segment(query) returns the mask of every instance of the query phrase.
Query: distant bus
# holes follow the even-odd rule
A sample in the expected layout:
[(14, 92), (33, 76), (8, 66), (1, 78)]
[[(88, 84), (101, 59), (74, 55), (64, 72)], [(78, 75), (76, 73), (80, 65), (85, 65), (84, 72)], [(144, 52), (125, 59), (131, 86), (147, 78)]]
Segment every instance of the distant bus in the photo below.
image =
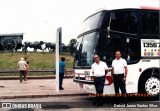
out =
[(160, 30), (159, 25), (160, 7), (153, 6), (148, 6), (141, 4), (138, 5), (129, 6), (125, 7), (116, 7), (105, 9), (95, 13), (84, 20), (82, 33), (77, 37), (77, 45), (74, 63), (74, 77), (73, 81), (77, 84), (78, 87), (83, 88), (87, 92), (92, 93), (96, 93), (95, 86), (94, 88), (93, 81), (94, 77), (91, 70), (91, 65), (94, 61), (93, 60), (94, 53), (98, 53), (102, 61), (106, 62), (109, 67), (109, 71), (106, 77), (104, 89), (104, 94), (115, 94), (114, 88), (114, 84), (112, 83), (111, 72), (111, 66), (112, 62), (115, 58), (115, 51), (120, 50), (124, 59), (126, 59), (128, 66), (128, 73), (126, 81), (126, 87), (127, 93), (134, 93), (147, 94), (153, 97), (159, 97), (160, 85), (159, 77), (160, 75)]

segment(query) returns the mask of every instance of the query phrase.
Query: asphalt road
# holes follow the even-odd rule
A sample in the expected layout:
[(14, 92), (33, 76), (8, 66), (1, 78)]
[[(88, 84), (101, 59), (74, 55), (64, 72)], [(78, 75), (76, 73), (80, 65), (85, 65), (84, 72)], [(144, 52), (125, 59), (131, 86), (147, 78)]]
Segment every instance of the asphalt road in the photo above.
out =
[[(11, 102), (13, 109), (0, 109), (0, 111), (56, 111), (54, 110), (62, 111), (66, 110), (69, 111), (73, 110), (74, 111), (104, 111), (106, 110), (111, 111), (115, 110), (122, 111), (129, 111), (127, 110), (134, 111), (132, 110), (141, 111), (151, 111), (149, 110), (159, 111), (159, 106), (158, 106), (160, 102), (158, 100), (154, 100), (143, 98), (128, 98), (128, 106), (132, 106), (132, 108), (125, 108), (123, 107), (122, 98), (117, 99), (112, 97), (113, 98), (105, 97), (104, 100), (104, 105), (102, 106), (92, 106), (92, 102), (93, 98), (88, 96), (63, 96), (59, 97), (54, 97), (36, 98), (30, 98), (4, 99), (0, 99), (0, 103), (9, 103)], [(25, 105), (25, 103), (28, 108), (28, 106), (33, 107), (38, 107), (34, 109), (33, 108), (23, 109), (17, 109), (17, 107), (22, 107), (22, 105)], [(21, 104), (21, 106), (18, 106), (18, 104)], [(117, 104), (113, 104), (116, 102), (117, 102)], [(41, 107), (43, 108), (40, 108)]]

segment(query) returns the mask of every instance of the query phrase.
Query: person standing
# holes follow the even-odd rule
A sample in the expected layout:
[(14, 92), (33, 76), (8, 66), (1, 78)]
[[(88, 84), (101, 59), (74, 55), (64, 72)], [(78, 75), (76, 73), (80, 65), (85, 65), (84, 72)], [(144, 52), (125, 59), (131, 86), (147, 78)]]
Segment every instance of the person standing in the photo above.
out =
[(64, 76), (65, 70), (65, 57), (62, 57), (61, 60), (61, 62), (59, 62), (59, 88), (60, 90), (64, 90), (64, 88), (62, 86)]
[(24, 61), (27, 63), (28, 67), (26, 67), (26, 82), (27, 80), (28, 73), (29, 67), (29, 62), (25, 56)]
[(111, 74), (113, 79), (115, 92), (116, 96), (119, 94), (119, 90), (120, 88), (122, 97), (126, 98), (125, 99), (124, 101), (126, 105), (127, 100), (126, 89), (126, 84), (125, 84), (128, 71), (127, 67), (127, 63), (126, 60), (121, 57), (121, 53), (120, 51), (116, 51), (115, 56), (116, 57), (115, 60), (112, 61), (112, 70)]
[(94, 84), (96, 91), (96, 96), (93, 101), (93, 105), (94, 107), (97, 103), (98, 106), (103, 106), (103, 92), (105, 80), (105, 75), (106, 75), (108, 71), (108, 67), (106, 63), (102, 61), (100, 61), (100, 57), (96, 54), (94, 56), (94, 61), (95, 61), (92, 65), (91, 67), (93, 75), (94, 75)]
[(17, 67), (19, 71), (20, 77), (20, 83), (22, 83), (22, 75), (24, 78), (24, 82), (28, 82), (26, 80), (26, 67), (28, 67), (27, 63), (24, 61), (24, 58), (20, 58), (22, 59), (18, 62)]

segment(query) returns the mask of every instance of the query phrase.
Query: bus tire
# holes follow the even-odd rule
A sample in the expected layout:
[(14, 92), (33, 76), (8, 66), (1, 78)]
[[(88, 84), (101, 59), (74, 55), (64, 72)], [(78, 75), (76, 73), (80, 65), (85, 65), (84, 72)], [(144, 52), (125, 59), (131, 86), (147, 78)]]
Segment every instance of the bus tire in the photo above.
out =
[(157, 68), (154, 73), (152, 77), (152, 71), (153, 69), (148, 70), (143, 73), (140, 78), (138, 84), (138, 93), (142, 95), (146, 94), (148, 98), (149, 96), (150, 98), (155, 100), (159, 99), (160, 92), (159, 94), (160, 86), (160, 81), (159, 72), (158, 68)]

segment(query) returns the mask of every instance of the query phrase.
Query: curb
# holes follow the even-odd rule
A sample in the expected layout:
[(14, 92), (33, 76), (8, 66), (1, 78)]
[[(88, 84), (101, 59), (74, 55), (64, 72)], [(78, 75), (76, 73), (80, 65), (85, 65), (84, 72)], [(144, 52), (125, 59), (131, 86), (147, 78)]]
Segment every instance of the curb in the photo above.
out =
[[(55, 79), (55, 76), (28, 76), (27, 79)], [(19, 76), (0, 76), (0, 80), (19, 80)], [(65, 79), (73, 78), (73, 76), (64, 76), (64, 80)]]
[(90, 94), (88, 93), (80, 93), (76, 94), (57, 94), (49, 95), (51, 94), (45, 95), (27, 95), (13, 96), (1, 96), (0, 99), (10, 99), (23, 98), (38, 98), (49, 97), (53, 97), (66, 96), (85, 96)]

